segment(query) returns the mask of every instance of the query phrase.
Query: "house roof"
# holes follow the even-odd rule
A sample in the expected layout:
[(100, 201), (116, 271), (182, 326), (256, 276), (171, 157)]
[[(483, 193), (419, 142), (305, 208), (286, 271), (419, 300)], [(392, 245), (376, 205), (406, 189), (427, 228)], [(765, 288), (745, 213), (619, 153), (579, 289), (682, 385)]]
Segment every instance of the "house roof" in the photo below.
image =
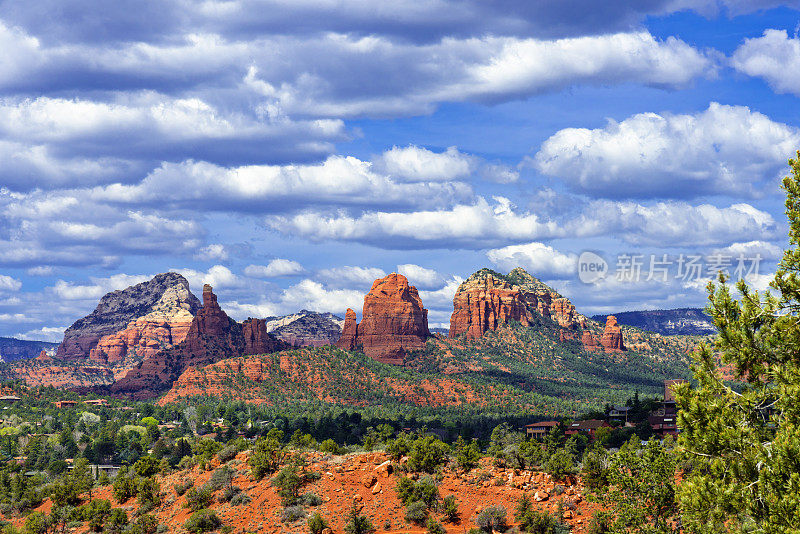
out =
[(525, 428), (548, 427), (554, 427), (559, 425), (559, 422), (555, 421), (544, 421), (535, 423), (525, 425)]

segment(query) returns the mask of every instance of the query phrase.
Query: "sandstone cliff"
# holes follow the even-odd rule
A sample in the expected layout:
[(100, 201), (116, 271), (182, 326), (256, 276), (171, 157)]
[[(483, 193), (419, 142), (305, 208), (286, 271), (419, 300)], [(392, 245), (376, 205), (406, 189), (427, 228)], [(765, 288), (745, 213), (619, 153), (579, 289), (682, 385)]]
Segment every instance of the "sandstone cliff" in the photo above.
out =
[(265, 354), (291, 348), (290, 344), (275, 337), (268, 332), (267, 323), (267, 319), (258, 319), (250, 318), (242, 323), (242, 333), (244, 340), (244, 355), (248, 355)]
[(454, 309), (451, 320), (449, 337), (466, 334), (467, 339), (478, 339), (487, 331), (495, 330), (500, 326), (514, 321), (528, 327), (536, 323), (539, 317), (550, 319), (562, 328), (570, 329), (585, 328), (587, 319), (577, 312), (571, 302), (551, 288), (520, 268), (515, 268), (507, 276), (488, 269), (480, 269), (460, 285), (454, 298)]
[(124, 394), (137, 398), (146, 398), (155, 396), (160, 392), (170, 387), (173, 381), (188, 367), (196, 367), (210, 364), (225, 358), (242, 355), (246, 345), (242, 330), (242, 326), (228, 316), (220, 307), (211, 287), (206, 284), (203, 289), (203, 305), (194, 318), (185, 339), (179, 344), (151, 355), (130, 371), (110, 388), (112, 393)]
[(64, 340), (58, 348), (57, 357), (66, 360), (83, 359), (91, 356), (94, 360), (102, 362), (123, 360), (129, 357), (144, 357), (153, 353), (155, 347), (162, 348), (178, 342), (186, 333), (194, 315), (200, 309), (200, 301), (190, 292), (188, 281), (178, 273), (163, 273), (146, 282), (106, 294), (91, 314), (77, 321), (65, 331)]
[(355, 311), (348, 310), (342, 337), (337, 344), (342, 348), (352, 349), (361, 344), (366, 355), (381, 362), (395, 364), (403, 364), (407, 351), (423, 349), (428, 335), (427, 312), (423, 305), (416, 287), (410, 286), (405, 276), (396, 273), (392, 273), (375, 281), (371, 289), (364, 299), (361, 324), (355, 325)]
[(605, 327), (600, 342), (606, 351), (625, 351), (626, 349), (623, 342), (622, 332), (615, 316), (611, 315), (607, 317)]

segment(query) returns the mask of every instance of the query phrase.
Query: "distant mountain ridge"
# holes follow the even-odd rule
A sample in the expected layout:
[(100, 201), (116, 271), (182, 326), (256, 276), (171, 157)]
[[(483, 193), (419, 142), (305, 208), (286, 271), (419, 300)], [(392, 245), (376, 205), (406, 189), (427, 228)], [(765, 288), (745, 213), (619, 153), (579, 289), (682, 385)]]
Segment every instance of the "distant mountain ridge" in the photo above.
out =
[(5, 337), (0, 337), (0, 361), (5, 362), (12, 362), (22, 360), (32, 359), (38, 356), (43, 349), (50, 356), (55, 355), (59, 343), (54, 343), (39, 341), (31, 341)]
[(303, 309), (297, 313), (281, 316), (265, 318), (267, 331), (277, 338), (295, 346), (321, 346), (335, 343), (340, 337), (344, 323), (343, 319), (331, 313), (320, 313)]
[[(717, 333), (712, 320), (701, 308), (676, 308), (678, 309), (632, 311), (615, 313), (618, 323), (665, 335), (705, 335)], [(606, 315), (596, 315), (591, 318), (601, 320)]]

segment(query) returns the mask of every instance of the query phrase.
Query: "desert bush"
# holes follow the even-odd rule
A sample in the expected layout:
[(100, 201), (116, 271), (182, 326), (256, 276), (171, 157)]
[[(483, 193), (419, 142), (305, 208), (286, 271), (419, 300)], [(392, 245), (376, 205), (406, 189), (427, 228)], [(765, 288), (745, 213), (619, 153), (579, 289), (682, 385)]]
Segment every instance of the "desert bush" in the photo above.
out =
[(150, 477), (154, 476), (160, 472), (160, 460), (152, 456), (143, 456), (133, 464), (133, 469), (137, 476), (142, 477)]
[(399, 499), (407, 506), (413, 502), (420, 501), (424, 503), (427, 508), (435, 509), (439, 497), (439, 492), (435, 481), (430, 477), (424, 477), (417, 482), (407, 477), (402, 477), (398, 480), (396, 488)]
[(295, 521), (306, 516), (306, 513), (302, 506), (292, 505), (294, 506), (287, 506), (282, 509), (280, 515), (282, 522), (286, 523), (290, 523)]
[(46, 534), (50, 526), (50, 524), (48, 516), (40, 512), (32, 512), (26, 519), (24, 524), (23, 531), (24, 534)]
[(336, 442), (331, 439), (327, 439), (321, 442), (318, 449), (322, 452), (333, 454), (337, 454), (337, 455), (341, 453), (341, 449)]
[(368, 517), (361, 515), (357, 508), (354, 505), (347, 514), (347, 521), (344, 528), (346, 534), (372, 534), (376, 530), (372, 522)]
[(184, 528), (188, 531), (194, 533), (199, 533), (208, 532), (216, 529), (221, 525), (221, 521), (214, 511), (206, 509), (201, 509), (194, 512), (187, 520), (184, 524)]
[(253, 475), (258, 480), (269, 474), (274, 473), (283, 462), (287, 454), (286, 450), (281, 443), (283, 432), (273, 429), (265, 436), (258, 438), (255, 444), (253, 452), (248, 461)]
[(116, 534), (120, 534), (127, 528), (129, 523), (127, 513), (123, 510), (119, 508), (115, 508), (111, 512), (102, 531)]
[(103, 531), (105, 521), (111, 513), (110, 501), (103, 499), (93, 499), (88, 504), (83, 507), (83, 515), (85, 520), (87, 520), (90, 531), (95, 532), (99, 532)]
[(242, 491), (238, 486), (232, 485), (228, 485), (223, 491), (219, 497), (219, 502), (229, 502), (237, 495)]
[(491, 505), (483, 509), (477, 516), (475, 520), (476, 525), (481, 529), (486, 532), (498, 531), (502, 532), (506, 529), (507, 511), (503, 506)]
[(161, 501), (161, 497), (160, 493), (161, 489), (159, 484), (154, 477), (141, 479), (138, 485), (137, 502), (139, 504), (139, 508), (138, 512), (141, 514), (146, 513), (159, 505)]
[(575, 474), (575, 469), (572, 457), (565, 449), (560, 449), (549, 456), (545, 464), (545, 471), (549, 474), (556, 480), (562, 480), (568, 476)]
[(149, 514), (145, 514), (139, 516), (131, 527), (130, 534), (156, 534), (158, 529), (158, 523), (157, 518)]
[(429, 517), (426, 523), (426, 528), (427, 534), (444, 534), (447, 532), (442, 525), (432, 517)]
[(449, 495), (442, 500), (441, 505), (441, 511), (445, 520), (451, 523), (457, 522), (459, 518), (458, 503), (454, 495)]
[(321, 534), (324, 529), (328, 527), (328, 523), (322, 515), (316, 512), (308, 519), (307, 523), (310, 533), (311, 534)]
[(191, 488), (186, 495), (186, 502), (184, 506), (195, 512), (208, 508), (212, 500), (212, 495), (210, 490), (206, 488), (196, 489), (198, 488)]
[(194, 486), (194, 481), (188, 479), (181, 482), (174, 484), (173, 488), (177, 496), (182, 496), (189, 489)]
[(447, 455), (449, 451), (449, 447), (439, 439), (433, 436), (426, 436), (414, 440), (408, 453), (408, 467), (413, 471), (418, 471), (428, 473), (433, 473), (442, 465), (447, 462)]
[(404, 518), (407, 522), (421, 525), (425, 524), (428, 517), (428, 510), (426, 505), (421, 501), (416, 501), (408, 504), (405, 513)]
[(228, 485), (232, 482), (234, 476), (234, 472), (229, 466), (224, 466), (215, 470), (209, 480), (204, 486), (214, 492)]
[(323, 503), (323, 499), (320, 496), (313, 492), (307, 492), (302, 495), (301, 501), (304, 505), (311, 506), (317, 506)]
[(230, 505), (237, 506), (246, 505), (252, 502), (252, 498), (245, 493), (242, 492), (235, 495), (230, 501)]

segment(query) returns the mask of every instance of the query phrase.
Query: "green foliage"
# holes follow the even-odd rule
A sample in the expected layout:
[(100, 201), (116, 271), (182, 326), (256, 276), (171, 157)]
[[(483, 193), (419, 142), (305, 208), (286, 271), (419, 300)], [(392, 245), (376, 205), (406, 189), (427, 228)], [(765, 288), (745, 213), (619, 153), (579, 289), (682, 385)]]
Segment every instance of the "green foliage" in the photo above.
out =
[(433, 436), (425, 436), (414, 440), (408, 453), (408, 466), (410, 470), (428, 473), (434, 473), (441, 466), (447, 462), (447, 456), (449, 451), (449, 447), (439, 439)]
[(234, 470), (227, 466), (223, 466), (213, 471), (209, 481), (204, 485), (213, 492), (218, 490), (231, 484), (234, 476)]
[(669, 446), (663, 446), (653, 438), (642, 449), (639, 439), (635, 436), (611, 457), (609, 473), (610, 486), (605, 498), (614, 519), (614, 529), (623, 532), (641, 532), (671, 534), (677, 509), (675, 479), (677, 456)]
[(212, 503), (212, 493), (210, 489), (204, 487), (199, 489), (195, 488), (191, 488), (186, 494), (186, 500), (184, 507), (196, 512), (206, 508)]
[(23, 531), (24, 534), (46, 534), (50, 526), (50, 521), (47, 515), (40, 512), (32, 512), (25, 520)]
[(336, 443), (336, 442), (329, 438), (321, 442), (319, 446), (319, 451), (332, 454), (337, 454), (337, 455), (341, 453), (341, 449)]
[(282, 446), (281, 441), (283, 433), (273, 429), (265, 436), (258, 438), (255, 444), (253, 452), (248, 461), (251, 468), (251, 472), (258, 481), (268, 474), (274, 473), (283, 462), (287, 455), (286, 449)]
[(137, 502), (139, 506), (139, 513), (145, 513), (160, 505), (161, 499), (160, 493), (161, 489), (160, 485), (156, 480), (154, 476), (149, 478), (139, 479), (137, 495)]
[(310, 534), (321, 534), (323, 530), (329, 526), (328, 522), (320, 513), (316, 512), (306, 521), (308, 526)]
[(281, 519), (284, 523), (290, 523), (302, 518), (306, 516), (305, 511), (302, 506), (291, 505), (283, 508), (280, 515)]
[(439, 491), (436, 482), (430, 477), (426, 476), (417, 481), (407, 477), (399, 477), (396, 487), (398, 497), (403, 504), (407, 506), (415, 502), (422, 502), (428, 508), (435, 508), (439, 498)]
[(523, 494), (519, 501), (515, 510), (515, 518), (519, 523), (520, 529), (530, 534), (567, 534), (570, 532), (569, 527), (560, 521), (558, 517), (549, 513), (536, 510), (533, 506), (527, 495)]
[(433, 517), (429, 517), (426, 523), (426, 530), (427, 534), (445, 534), (446, 532), (445, 528), (437, 521)]
[(133, 464), (133, 469), (137, 476), (144, 477), (150, 477), (154, 476), (160, 472), (160, 461), (156, 458), (152, 456), (142, 456)]
[(408, 504), (403, 518), (408, 522), (423, 525), (426, 521), (428, 517), (428, 508), (424, 502), (420, 501), (416, 501)]
[(458, 502), (454, 495), (449, 495), (442, 500), (440, 508), (444, 519), (450, 523), (454, 523), (458, 522), (460, 514), (458, 508)]
[(127, 513), (123, 510), (119, 508), (114, 508), (111, 512), (102, 531), (117, 534), (122, 532), (127, 528), (129, 523)]
[(222, 523), (222, 522), (213, 510), (201, 509), (194, 512), (187, 520), (184, 524), (184, 528), (188, 531), (194, 533), (200, 533), (212, 531), (218, 528)]
[(318, 474), (310, 472), (306, 470), (306, 463), (303, 457), (299, 456), (294, 456), (288, 464), (284, 466), (276, 476), (271, 481), (272, 485), (278, 488), (278, 494), (281, 499), (282, 506), (289, 506), (297, 504), (300, 500), (299, 492), (302, 487), (312, 479), (318, 478)]
[(92, 499), (90, 502), (83, 506), (83, 517), (88, 523), (91, 532), (102, 532), (106, 520), (109, 516), (111, 512), (111, 506), (109, 501), (105, 499)]
[(496, 505), (492, 505), (484, 508), (476, 517), (474, 521), (479, 528), (488, 533), (495, 531), (506, 531), (507, 512), (504, 507)]
[(602, 447), (598, 446), (594, 446), (583, 454), (582, 466), (583, 482), (586, 487), (593, 490), (599, 490), (607, 487), (609, 479), (608, 452)]
[(473, 441), (466, 443), (460, 435), (454, 445), (456, 462), (459, 468), (466, 472), (478, 466), (481, 455), (481, 451), (477, 444)]
[(138, 489), (136, 478), (129, 471), (127, 467), (122, 467), (119, 472), (112, 485), (112, 492), (115, 499), (118, 503), (124, 503), (137, 494)]
[(248, 495), (242, 492), (233, 496), (230, 501), (231, 505), (235, 506), (248, 505), (253, 499)]
[(189, 489), (194, 486), (194, 480), (188, 479), (177, 483), (172, 486), (174, 490), (178, 496), (182, 496)]
[(386, 449), (387, 454), (395, 461), (399, 461), (403, 456), (407, 456), (411, 448), (412, 440), (406, 432), (402, 432), (393, 440), (388, 443)]
[(556, 480), (562, 480), (568, 476), (575, 474), (576, 471), (572, 455), (564, 449), (560, 449), (550, 455), (545, 464), (545, 471), (549, 474)]
[(158, 522), (155, 516), (148, 514), (139, 515), (130, 530), (131, 534), (156, 534), (158, 527)]
[[(789, 242), (771, 285), (777, 294), (758, 294), (741, 279), (735, 286), (740, 298), (735, 299), (725, 277), (720, 276), (719, 285), (709, 284), (709, 311), (719, 332), (712, 350), (705, 345), (695, 353), (694, 376), (698, 386), (693, 390), (687, 383), (674, 389), (679, 405), (680, 443), (692, 465), (680, 488), (680, 503), (684, 527), (688, 532), (723, 533), (749, 530), (770, 534), (798, 531), (800, 522), (800, 406), (797, 401), (800, 396), (800, 208), (800, 150), (794, 159), (789, 160), (790, 174), (783, 179), (789, 228)], [(736, 389), (723, 380), (717, 366), (717, 353), (738, 383)]]
[(354, 505), (347, 514), (346, 518), (347, 520), (344, 529), (346, 534), (372, 534), (376, 530), (372, 522), (368, 517), (361, 515), (357, 508)]

